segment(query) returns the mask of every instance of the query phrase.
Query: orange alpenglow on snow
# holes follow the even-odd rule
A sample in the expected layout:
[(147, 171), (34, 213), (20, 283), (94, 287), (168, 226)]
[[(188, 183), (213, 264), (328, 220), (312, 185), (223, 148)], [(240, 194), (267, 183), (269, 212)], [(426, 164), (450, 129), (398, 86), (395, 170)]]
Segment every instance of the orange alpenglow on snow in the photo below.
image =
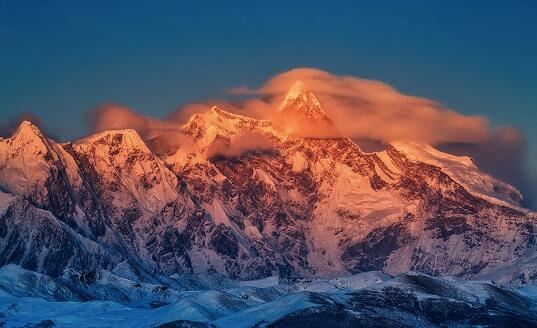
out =
[(324, 110), (315, 95), (307, 89), (306, 85), (298, 79), (290, 88), (285, 98), (281, 104), (274, 118), (274, 124), (276, 128), (281, 130), (288, 134), (311, 138), (334, 138), (342, 136), (337, 130), (333, 122)]

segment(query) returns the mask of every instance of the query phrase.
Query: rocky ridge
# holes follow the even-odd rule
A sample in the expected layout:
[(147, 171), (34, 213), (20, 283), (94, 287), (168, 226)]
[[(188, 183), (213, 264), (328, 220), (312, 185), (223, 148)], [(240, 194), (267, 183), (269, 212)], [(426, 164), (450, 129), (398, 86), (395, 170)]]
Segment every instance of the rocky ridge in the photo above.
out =
[[(0, 140), (0, 265), (12, 263), (58, 278), (67, 269), (90, 271), (127, 265), (142, 280), (158, 280), (170, 275), (215, 270), (235, 279), (253, 279), (276, 275), (287, 277), (329, 276), (375, 270), (381, 270), (393, 274), (415, 270), (434, 275), (453, 275), (465, 278), (485, 278), (507, 283), (529, 283), (536, 278), (535, 214), (520, 207), (522, 196), (516, 189), (480, 171), (469, 158), (445, 154), (430, 146), (408, 141), (393, 142), (383, 152), (369, 153), (362, 151), (352, 140), (336, 135), (318, 137), (305, 134), (295, 126), (316, 124), (334, 125), (319, 102), (303, 84), (297, 83), (291, 90), (279, 110), (292, 118), (289, 130), (281, 122), (260, 120), (237, 115), (216, 107), (205, 113), (194, 115), (181, 129), (180, 134), (191, 143), (174, 151), (157, 155), (134, 130), (105, 131), (71, 143), (59, 144), (47, 138), (29, 122), (23, 122), (13, 137)], [(240, 150), (231, 154), (214, 152), (215, 143)], [(260, 144), (242, 142), (255, 135)]]

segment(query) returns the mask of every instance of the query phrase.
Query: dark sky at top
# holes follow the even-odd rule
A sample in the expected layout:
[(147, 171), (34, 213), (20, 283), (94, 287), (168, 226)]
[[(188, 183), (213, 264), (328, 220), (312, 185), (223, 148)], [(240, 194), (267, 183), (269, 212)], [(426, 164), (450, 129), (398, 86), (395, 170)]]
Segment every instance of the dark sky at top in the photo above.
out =
[(485, 115), (495, 125), (512, 125), (522, 130), (528, 139), (531, 164), (537, 166), (537, 1), (172, 1), (0, 1), (0, 124), (24, 112), (31, 112), (41, 117), (50, 132), (64, 140), (87, 134), (86, 112), (99, 104), (113, 102), (128, 106), (139, 112), (157, 117), (164, 117), (180, 105), (209, 98), (226, 98), (226, 90), (239, 85), (258, 86), (275, 74), (296, 67), (315, 67), (340, 75), (350, 75), (384, 81), (405, 93), (433, 99), (464, 114)]

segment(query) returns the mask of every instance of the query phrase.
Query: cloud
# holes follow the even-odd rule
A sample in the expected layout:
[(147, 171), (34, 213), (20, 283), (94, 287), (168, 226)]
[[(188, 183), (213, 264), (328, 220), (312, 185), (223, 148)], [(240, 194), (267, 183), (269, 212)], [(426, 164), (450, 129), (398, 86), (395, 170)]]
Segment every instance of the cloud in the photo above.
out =
[(93, 132), (98, 132), (106, 130), (129, 129), (134, 129), (144, 138), (148, 138), (168, 132), (177, 130), (179, 125), (169, 120), (160, 120), (139, 114), (128, 108), (120, 105), (112, 104), (105, 104), (90, 112), (89, 114), (90, 130)]
[[(192, 104), (185, 106), (174, 112), (165, 119), (161, 120), (142, 115), (124, 106), (113, 104), (102, 105), (89, 113), (90, 128), (93, 133), (107, 130), (130, 129), (136, 130), (150, 148), (158, 155), (165, 154), (171, 155), (179, 149), (189, 152), (196, 151), (197, 146), (192, 139), (182, 133), (181, 128), (192, 115), (208, 111), (211, 106), (208, 102), (207, 104)], [(216, 139), (207, 150), (207, 157), (237, 157), (246, 152), (257, 150), (264, 151), (269, 150), (272, 146), (269, 138), (260, 134), (249, 133), (233, 137), (229, 140)]]
[(257, 151), (269, 151), (273, 150), (273, 145), (269, 137), (255, 133), (246, 133), (241, 135), (233, 136), (229, 140), (218, 138), (213, 142), (207, 151), (207, 155), (209, 158), (216, 157), (224, 157), (229, 158), (238, 157), (246, 152)]
[[(447, 152), (471, 156), (482, 170), (519, 188), (525, 196), (525, 205), (537, 209), (536, 181), (528, 166), (526, 139), (518, 129), (511, 127), (493, 128), (485, 117), (465, 115), (444, 107), (437, 102), (426, 98), (406, 95), (385, 83), (349, 76), (339, 76), (314, 68), (297, 68), (274, 76), (259, 88), (253, 89), (243, 86), (229, 90), (233, 95), (254, 96), (258, 102), (262, 102), (274, 112), (284, 98), (291, 85), (298, 80), (302, 81), (315, 95), (342, 135), (350, 138), (372, 150), (380, 150), (385, 144), (398, 139), (415, 140), (428, 143)], [(259, 105), (251, 109), (247, 106), (254, 100), (250, 100), (239, 105), (241, 112), (259, 116)]]
[(159, 155), (164, 154), (172, 154), (180, 148), (191, 150), (194, 146), (193, 142), (180, 131), (182, 124), (171, 118), (161, 120), (142, 115), (126, 107), (115, 104), (106, 104), (97, 108), (89, 113), (90, 129), (92, 133), (108, 130), (129, 129), (135, 129), (141, 137), (152, 150)]
[[(238, 87), (230, 90), (230, 94), (243, 99), (232, 101), (211, 101), (183, 106), (162, 121), (138, 114), (127, 108), (114, 105), (103, 106), (92, 113), (92, 131), (98, 131), (106, 129), (129, 128), (136, 129), (149, 145), (160, 152), (172, 152), (181, 147), (195, 147), (179, 133), (180, 126), (193, 114), (204, 112), (214, 105), (235, 113), (260, 119), (275, 119), (279, 107), (290, 87), (296, 80), (301, 80), (317, 98), (341, 134), (377, 150), (393, 140), (406, 139), (429, 143), (443, 150), (457, 154), (472, 156), (480, 168), (486, 172), (516, 186), (526, 193), (529, 202), (533, 201), (534, 190), (527, 165), (527, 144), (520, 131), (511, 127), (493, 128), (485, 117), (464, 115), (427, 98), (405, 95), (386, 83), (349, 76), (339, 76), (314, 68), (298, 68), (274, 76), (259, 88)], [(267, 145), (261, 138), (249, 136), (251, 140), (216, 141), (211, 147), (210, 155), (232, 157), (249, 150), (262, 149)], [(325, 131), (318, 131), (318, 137), (326, 136)]]
[[(489, 124), (486, 118), (479, 116), (466, 116), (449, 109), (444, 108), (436, 102), (425, 98), (405, 95), (385, 83), (348, 76), (337, 76), (321, 70), (312, 68), (301, 68), (291, 70), (275, 76), (258, 89), (252, 90), (245, 87), (234, 88), (230, 91), (235, 94), (250, 95), (254, 94), (264, 98), (264, 103), (271, 108), (277, 108), (292, 84), (300, 79), (318, 99), (341, 133), (350, 138), (377, 140), (388, 142), (399, 139), (417, 140), (433, 144), (437, 144), (449, 142), (467, 142), (474, 143), (483, 141), (490, 137), (490, 131)], [(244, 103), (241, 109), (246, 112), (259, 116), (258, 109), (249, 109), (249, 103)]]

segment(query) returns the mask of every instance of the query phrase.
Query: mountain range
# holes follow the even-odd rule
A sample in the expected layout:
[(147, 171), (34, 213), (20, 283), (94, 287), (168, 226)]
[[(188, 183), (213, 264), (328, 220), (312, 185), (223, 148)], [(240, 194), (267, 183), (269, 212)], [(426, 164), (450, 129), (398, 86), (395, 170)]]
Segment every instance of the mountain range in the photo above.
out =
[(317, 99), (302, 82), (292, 85), (273, 120), (261, 120), (235, 114), (218, 107), (194, 115), (178, 129), (174, 147), (165, 147), (169, 141), (157, 135), (142, 138), (134, 129), (102, 131), (73, 142), (59, 143), (49, 138), (30, 122), (24, 121), (10, 138), (0, 139), (0, 267), (9, 265), (57, 280), (69, 272), (84, 274), (106, 271), (130, 280), (148, 284), (173, 285), (169, 277), (214, 272), (235, 280), (251, 280), (277, 276), (283, 279), (323, 279), (378, 270), (393, 276), (415, 271), (428, 275), (485, 280), (512, 286), (528, 284), (537, 280), (537, 214), (521, 207), (522, 195), (517, 189), (479, 170), (471, 158), (451, 155), (419, 142), (406, 140), (394, 141), (378, 152), (365, 152), (352, 140), (341, 135)]

